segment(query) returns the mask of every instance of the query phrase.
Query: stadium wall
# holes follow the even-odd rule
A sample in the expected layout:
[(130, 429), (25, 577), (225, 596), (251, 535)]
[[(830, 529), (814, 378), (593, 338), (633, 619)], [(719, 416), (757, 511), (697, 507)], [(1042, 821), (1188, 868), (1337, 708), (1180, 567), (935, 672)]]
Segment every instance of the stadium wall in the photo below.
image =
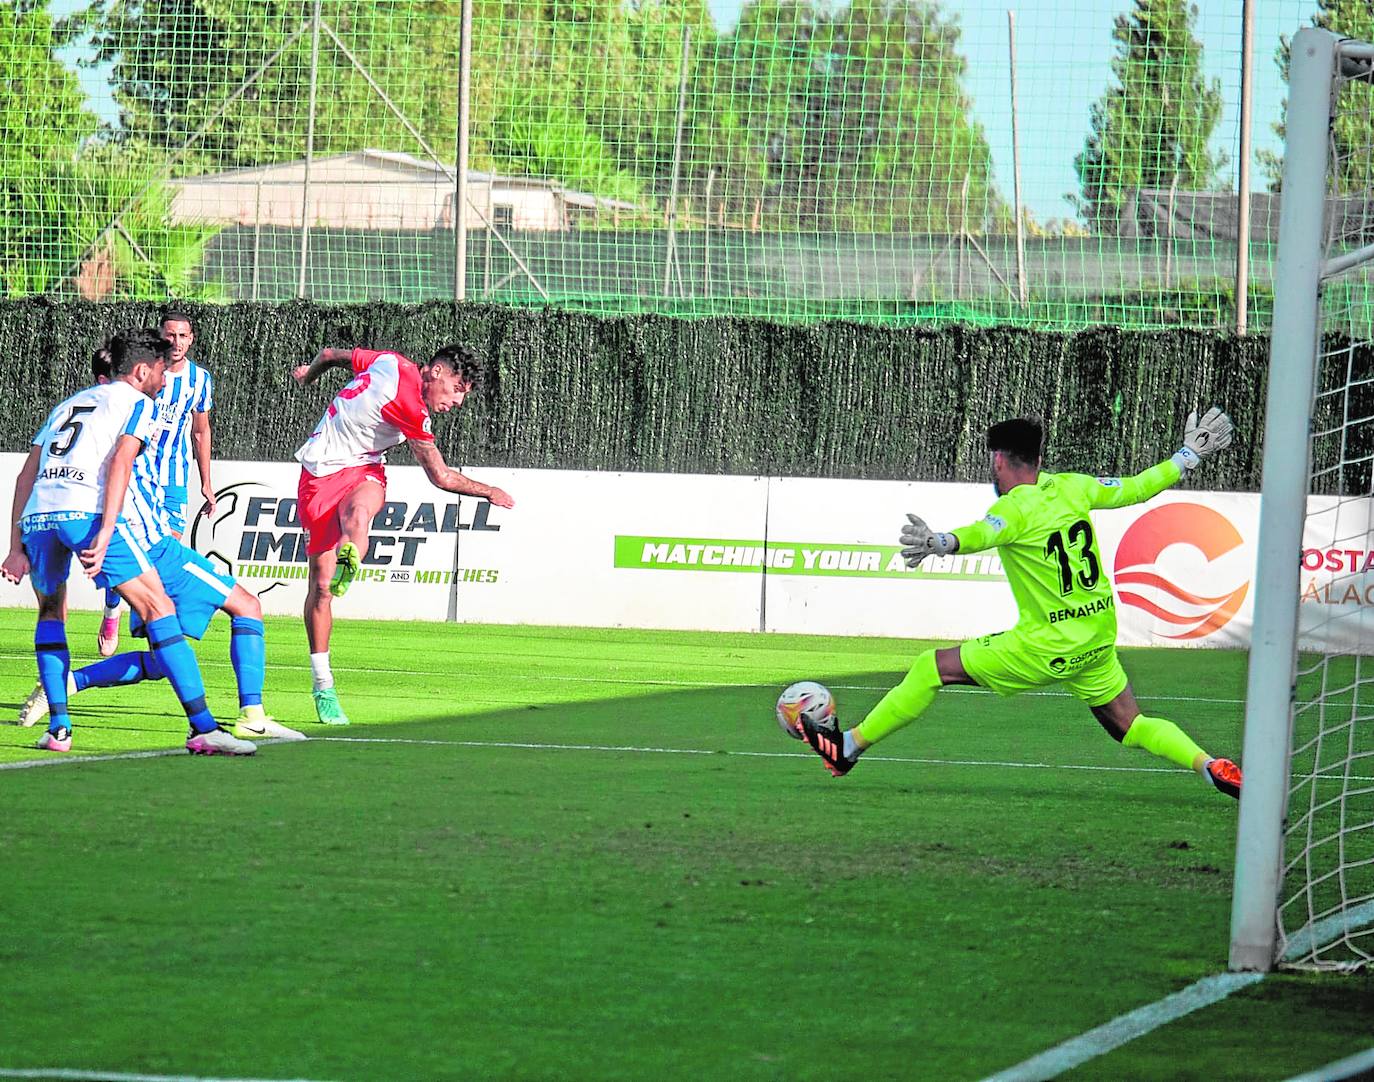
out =
[[(560, 310), (453, 304), (324, 306), (303, 303), (188, 306), (198, 332), (193, 355), (215, 374), (214, 447), (218, 458), (288, 461), (336, 391), (337, 379), (301, 391), (288, 373), (324, 345), (391, 347), (420, 360), (449, 339), (471, 343), (493, 360), (491, 378), (479, 395), (437, 425), (440, 447), (450, 460), (500, 467), (986, 482), (987, 470), (981, 439), (986, 424), (1009, 415), (1038, 415), (1047, 421), (1049, 467), (1115, 474), (1137, 471), (1176, 447), (1189, 408), (1222, 402), (1236, 420), (1237, 443), (1198, 480), (1212, 488), (1246, 492), (1258, 489), (1267, 341), (1186, 330), (1131, 332), (1105, 327), (1070, 334), (995, 327), (891, 328), (837, 321), (804, 326), (737, 318), (676, 319), (652, 314), (609, 318)], [(88, 382), (88, 354), (108, 333), (157, 319), (158, 304), (103, 304), (33, 299), (0, 302), (0, 451), (23, 451), (53, 403)]]
[[(872, 635), (955, 640), (1003, 629), (1016, 622), (1014, 601), (995, 551), (929, 560), (912, 572), (900, 558), (897, 535), (906, 511), (917, 511), (943, 529), (979, 519), (993, 497), (988, 486), (889, 481), (473, 468), (477, 475), (508, 490), (518, 502), (511, 510), (437, 491), (415, 466), (390, 469), (387, 503), (374, 520), (362, 576), (336, 610), (341, 617), (519, 624)], [(1257, 494), (1169, 491), (1143, 505), (1093, 515), (1104, 568), (1114, 581), (1121, 642), (1128, 645), (1247, 648), (1251, 634), (1259, 501)], [(298, 467), (288, 463), (217, 462), (214, 515), (193, 517), (187, 540), (260, 596), (269, 614), (298, 615), (304, 603), (307, 563), (295, 496)], [(1300, 623), (1305, 649), (1359, 649), (1374, 602), (1368, 529), (1374, 501), (1314, 498), (1301, 554)], [(99, 609), (101, 596), (79, 573), (69, 589), (72, 608)], [(32, 606), (30, 589), (0, 582), (0, 605)], [(0, 454), (0, 486), (8, 492), (24, 456)]]

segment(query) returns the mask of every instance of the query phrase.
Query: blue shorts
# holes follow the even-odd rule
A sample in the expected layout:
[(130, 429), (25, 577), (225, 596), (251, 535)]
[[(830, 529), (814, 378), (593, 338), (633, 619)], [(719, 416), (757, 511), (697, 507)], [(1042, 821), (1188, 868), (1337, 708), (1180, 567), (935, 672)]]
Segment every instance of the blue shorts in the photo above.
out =
[[(176, 608), (179, 622), (185, 635), (197, 639), (202, 638), (214, 614), (223, 607), (236, 584), (235, 579), (218, 571), (210, 560), (173, 537), (167, 537), (154, 546), (149, 556), (163, 583), (166, 591)], [(144, 623), (134, 612), (130, 615), (130, 629), (135, 636), (146, 636)]]
[(186, 510), (188, 499), (188, 490), (186, 486), (165, 486), (162, 491), (162, 500), (167, 520), (167, 526), (171, 532), (179, 537), (184, 536), (186, 525)]
[[(69, 578), (72, 555), (90, 547), (100, 528), (101, 516), (75, 513), (58, 513), (31, 517), (21, 522), (22, 541), (30, 562), (32, 580), (36, 589), (45, 596), (52, 596)], [(99, 572), (93, 580), (97, 587), (106, 588), (117, 586), (138, 576), (151, 569), (153, 563), (124, 524), (120, 523), (112, 536)]]

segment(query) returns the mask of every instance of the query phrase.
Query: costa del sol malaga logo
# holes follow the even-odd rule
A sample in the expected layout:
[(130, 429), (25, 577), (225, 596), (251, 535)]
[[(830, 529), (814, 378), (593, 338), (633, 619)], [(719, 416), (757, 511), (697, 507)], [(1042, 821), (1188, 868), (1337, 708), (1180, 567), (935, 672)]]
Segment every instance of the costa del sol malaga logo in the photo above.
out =
[[(1182, 502), (1163, 505), (1142, 515), (1130, 526), (1117, 548), (1114, 565), (1114, 578), (1120, 602), (1143, 610), (1174, 630), (1161, 633), (1166, 638), (1184, 641), (1201, 639), (1226, 625), (1240, 609), (1250, 586), (1249, 578), (1238, 581), (1231, 561), (1224, 571), (1216, 562), (1243, 544), (1243, 538), (1226, 516), (1206, 506)], [(1161, 569), (1158, 559), (1167, 548), (1183, 544), (1197, 549), (1207, 561), (1204, 584), (1192, 584), (1197, 592), (1183, 588)]]

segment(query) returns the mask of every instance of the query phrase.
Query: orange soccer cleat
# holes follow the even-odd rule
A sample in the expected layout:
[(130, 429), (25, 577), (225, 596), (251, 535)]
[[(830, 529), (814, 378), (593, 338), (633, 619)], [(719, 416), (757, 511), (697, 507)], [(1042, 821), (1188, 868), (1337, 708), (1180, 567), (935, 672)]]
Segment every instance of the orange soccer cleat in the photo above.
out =
[(1242, 773), (1239, 767), (1229, 759), (1221, 758), (1214, 758), (1207, 761), (1204, 768), (1205, 775), (1218, 790), (1235, 799), (1239, 800), (1242, 782)]

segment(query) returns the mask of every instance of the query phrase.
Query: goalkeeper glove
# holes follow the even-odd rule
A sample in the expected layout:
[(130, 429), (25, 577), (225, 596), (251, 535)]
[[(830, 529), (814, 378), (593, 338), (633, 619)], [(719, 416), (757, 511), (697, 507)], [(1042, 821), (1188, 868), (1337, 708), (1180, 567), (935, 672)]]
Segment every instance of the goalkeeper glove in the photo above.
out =
[(900, 538), (902, 545), (901, 554), (907, 567), (915, 569), (925, 557), (932, 555), (942, 556), (957, 552), (959, 545), (957, 537), (953, 533), (933, 532), (921, 518), (912, 514), (907, 514), (908, 522), (902, 527)]
[(1193, 470), (1203, 461), (1231, 444), (1234, 432), (1232, 421), (1220, 407), (1213, 406), (1199, 420), (1196, 410), (1191, 412), (1186, 422), (1183, 446), (1172, 457), (1182, 470)]

